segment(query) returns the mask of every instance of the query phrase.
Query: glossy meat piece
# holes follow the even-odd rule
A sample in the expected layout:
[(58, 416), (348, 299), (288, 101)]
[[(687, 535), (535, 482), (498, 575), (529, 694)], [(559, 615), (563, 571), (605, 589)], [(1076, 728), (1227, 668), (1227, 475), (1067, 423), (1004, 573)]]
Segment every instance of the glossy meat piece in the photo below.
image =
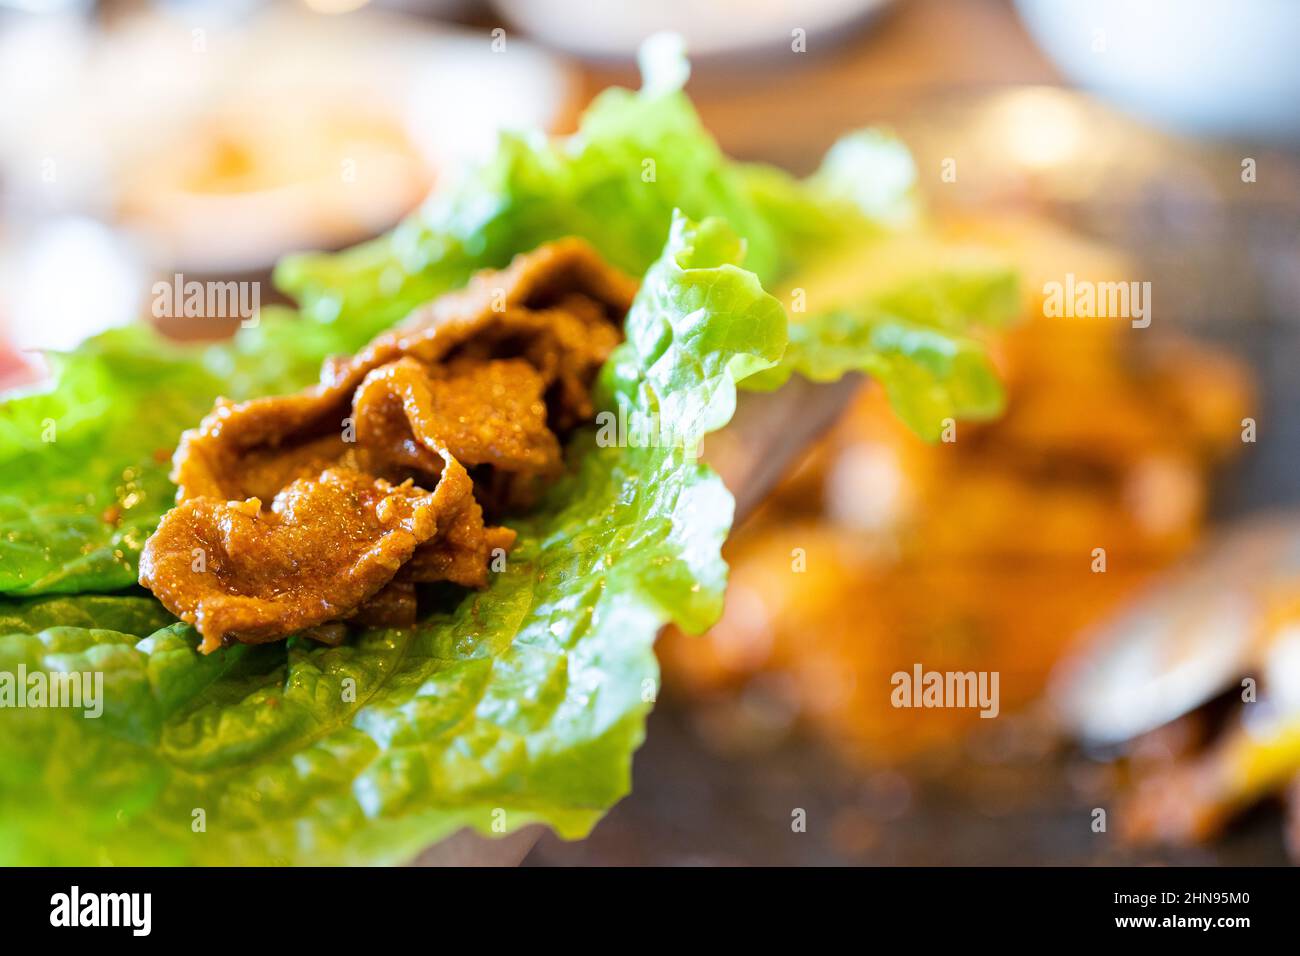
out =
[(399, 579), (422, 583), (446, 581), (463, 586), (477, 588), (486, 586), (494, 557), (506, 554), (514, 544), (517, 532), (505, 527), (485, 527), (481, 508), (472, 497), (466, 499), (460, 508), (444, 522), (434, 540), (419, 548), (399, 573)]
[(478, 493), (497, 513), (528, 506), (563, 469), (560, 436), (593, 415), (589, 393), (597, 371), (621, 339), (621, 321), (637, 288), (631, 280), (606, 266), (580, 240), (562, 240), (517, 258), (506, 271), (480, 273), (463, 292), (442, 298), (352, 357), (327, 361), (318, 384), (298, 394), (233, 403), (222, 400), (180, 443), (172, 468), (180, 502), (145, 545), (140, 579), (168, 608), (200, 629), (205, 654), (227, 642), (270, 642), (297, 633), (332, 645), (345, 638), (347, 620), (363, 626), (399, 627), (415, 622), (417, 584), (444, 581), (467, 587), (484, 587), (490, 571), (515, 541), (512, 529), (486, 526)]
[(437, 476), (442, 462), (434, 449), (443, 444), (465, 466), (485, 465), (555, 477), (561, 466), (560, 444), (547, 425), (547, 410), (542, 398), (543, 381), (531, 365), (521, 360), (490, 361), (482, 364), (462, 360), (449, 369), (431, 369), (412, 359), (406, 358), (371, 371), (355, 394), (353, 409), (357, 444), (378, 469), (404, 467)]
[(193, 624), (203, 636), (202, 650), (207, 653), (228, 642), (259, 643), (281, 639), (295, 632), (347, 616), (387, 584), (421, 544), (433, 538), (441, 519), (457, 513), (472, 491), (467, 472), (448, 456), (442, 479), (433, 493), (407, 484), (396, 486), (347, 469), (329, 469), (316, 478), (295, 480), (278, 494), (267, 511), (256, 497), (236, 502), (203, 497), (184, 502), (166, 515), (142, 552), (139, 579), (177, 616)]
[[(361, 605), (349, 620), (366, 627), (404, 627), (412, 625), (416, 621), (417, 609), (417, 596), (414, 582), (394, 580)], [(326, 625), (331, 628), (337, 625)]]
[[(372, 371), (407, 357), (431, 368), (475, 360), (524, 359), (541, 378), (549, 428), (561, 436), (594, 414), (588, 394), (597, 371), (621, 339), (621, 321), (637, 288), (632, 280), (602, 263), (589, 246), (577, 239), (565, 239), (516, 258), (508, 270), (480, 273), (463, 292), (451, 294), (416, 312), (399, 328), (379, 337), (351, 359), (330, 359), (323, 368), (320, 383), (298, 394), (231, 403), (222, 399), (198, 427), (185, 433), (174, 457), (172, 479), (178, 486), (178, 502), (202, 495), (232, 499), (252, 496), (247, 463), (269, 460), (283, 464), (309, 458), (346, 430), (354, 394)], [(272, 496), (264, 486), (255, 490), (263, 499)], [(254, 473), (276, 473), (264, 463)]]
[(177, 502), (205, 496), (233, 500), (257, 497), (268, 500), (293, 479), (316, 474), (344, 453), (342, 424), (348, 413), (347, 395), (319, 395), (312, 389), (304, 393), (235, 403), (221, 398), (197, 428), (184, 432), (173, 459), (172, 481), (178, 485)]

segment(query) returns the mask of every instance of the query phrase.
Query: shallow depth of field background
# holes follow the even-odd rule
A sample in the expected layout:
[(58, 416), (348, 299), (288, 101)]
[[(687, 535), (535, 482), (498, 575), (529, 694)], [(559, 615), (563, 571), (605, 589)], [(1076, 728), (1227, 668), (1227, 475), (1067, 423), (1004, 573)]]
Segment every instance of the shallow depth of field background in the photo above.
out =
[[(389, 229), (508, 127), (568, 131), (590, 96), (609, 84), (636, 85), (632, 54), (642, 37), (667, 27), (685, 35), (694, 65), (688, 92), (726, 153), (807, 174), (840, 133), (869, 123), (891, 126), (915, 151), (919, 185), (942, 232), (999, 248), (1024, 277), (1024, 320), (995, 346), (1011, 399), (1006, 418), (932, 447), (901, 430), (869, 384), (847, 416), (728, 545), (734, 578), (725, 619), (705, 638), (663, 635), (664, 694), (637, 759), (633, 793), (581, 844), (542, 838), (530, 863), (884, 863), (1283, 862), (1300, 851), (1300, 222), (1300, 6), (1280, 0), (1124, 3), (1119, 0), (822, 0), (793, 4), (709, 0), (594, 4), (586, 0), (317, 0), (217, 3), (0, 0), (0, 388), (31, 386), (44, 373), (37, 349), (68, 349), (100, 329), (145, 317), (183, 340), (228, 336), (239, 320), (152, 315), (150, 286), (173, 276), (258, 282), (267, 303), (271, 264), (291, 249), (344, 247)], [(918, 663), (931, 669), (998, 671), (1001, 715), (891, 707), (890, 675)], [(1042, 286), (1065, 278), (1152, 283), (1152, 325), (1044, 316)], [(1094, 831), (1095, 809), (1107, 809), (1107, 831)]]

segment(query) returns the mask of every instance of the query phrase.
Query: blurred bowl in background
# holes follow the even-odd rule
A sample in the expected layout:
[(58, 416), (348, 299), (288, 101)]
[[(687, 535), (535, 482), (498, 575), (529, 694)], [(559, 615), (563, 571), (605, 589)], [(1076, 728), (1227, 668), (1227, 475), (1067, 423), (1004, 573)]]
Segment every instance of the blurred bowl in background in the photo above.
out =
[(1070, 80), (1132, 111), (1159, 122), (1191, 133), (1300, 143), (1300, 62), (1295, 45), (1300, 33), (1300, 3), (1285, 0), (1015, 0), (1023, 21), (1038, 43)]
[(832, 37), (891, 4), (894, 0), (805, 0), (795, 6), (781, 0), (656, 0), (652, 3), (594, 3), (589, 0), (494, 0), (494, 5), (508, 22), (541, 42), (592, 59), (630, 59), (642, 41), (653, 34), (669, 30), (682, 36), (693, 58), (791, 46), (795, 29), (801, 29), (805, 40), (812, 37)]
[[(508, 57), (494, 54), (488, 33), (463, 31), (372, 11), (330, 17), (282, 7), (246, 14), (201, 3), (126, 15), (106, 28), (70, 15), (13, 16), (0, 32), (0, 249), (22, 256), (0, 270), (0, 335), (24, 349), (72, 347), (90, 334), (136, 317), (151, 276), (260, 282), (268, 302), (272, 264), (289, 251), (342, 248), (381, 234), (417, 208), (432, 186), (490, 150), (502, 128), (554, 129), (569, 118), (578, 93), (573, 74), (560, 60), (521, 40), (510, 44)], [(177, 337), (220, 337), (234, 326), (208, 319), (163, 325)], [(139, 296), (114, 285), (114, 295), (93, 295), (87, 269), (102, 263), (115, 280), (139, 282)], [(74, 239), (81, 250), (93, 234), (96, 257), (66, 254)], [(68, 222), (82, 224), (79, 232), (53, 226)], [(51, 276), (77, 275), (78, 282), (52, 281)]]
[(173, 131), (161, 147), (123, 171), (118, 211), (123, 224), (150, 236), (171, 268), (222, 273), (264, 268), (285, 252), (314, 248), (336, 248), (360, 241), (389, 228), (422, 200), (435, 174), (425, 166), (395, 111), (356, 102), (285, 97), (282, 101), (264, 99), (235, 103)]

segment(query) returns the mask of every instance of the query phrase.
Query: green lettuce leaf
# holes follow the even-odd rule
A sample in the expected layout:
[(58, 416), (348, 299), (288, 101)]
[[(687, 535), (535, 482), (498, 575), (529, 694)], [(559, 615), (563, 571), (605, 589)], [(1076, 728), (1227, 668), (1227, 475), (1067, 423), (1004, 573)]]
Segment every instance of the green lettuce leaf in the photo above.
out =
[(746, 267), (766, 281), (774, 279), (789, 264), (790, 249), (750, 192), (746, 168), (728, 160), (703, 126), (681, 87), (688, 73), (680, 52), (670, 47), (643, 59), (646, 81), (640, 93), (614, 87), (601, 93), (586, 110), (575, 135), (559, 139), (516, 133), (503, 134), (494, 157), (430, 199), (422, 210), (387, 236), (339, 254), (309, 254), (287, 257), (276, 270), (276, 282), (313, 319), (364, 324), (374, 332), (449, 288), (460, 286), (475, 269), (503, 267), (515, 253), (564, 236), (580, 236), (591, 242), (607, 260), (634, 275), (641, 275), (660, 253), (675, 209), (695, 219), (721, 216), (746, 240)]
[(996, 371), (981, 344), (971, 339), (893, 317), (866, 318), (854, 312), (836, 311), (790, 326), (790, 345), (780, 364), (751, 385), (756, 389), (777, 388), (795, 372), (814, 382), (833, 382), (849, 371), (865, 372), (882, 385), (895, 413), (911, 429), (926, 440), (938, 440), (949, 421), (990, 419), (1002, 412), (1005, 398)]
[(784, 249), (781, 260), (787, 264), (803, 264), (858, 245), (867, 239), (884, 237), (921, 222), (921, 210), (916, 191), (916, 169), (909, 152), (899, 140), (882, 130), (868, 129), (848, 134), (831, 147), (819, 169), (809, 179), (799, 180), (779, 169), (755, 163), (737, 168), (746, 190), (760, 217), (770, 224)]
[(337, 648), (300, 640), (200, 655), (192, 628), (169, 620), (148, 597), (119, 596), (52, 597), (0, 605), (0, 672), (102, 672), (104, 711), (98, 719), (52, 709), (0, 709), (0, 863), (397, 863), (463, 826), (489, 834), (543, 821), (565, 837), (581, 837), (629, 787), (630, 761), (658, 686), (653, 637), (669, 621), (699, 632), (720, 613), (725, 573), (719, 550), (730, 526), (732, 499), (715, 474), (692, 456), (700, 439), (730, 418), (738, 379), (774, 365), (787, 345), (784, 310), (737, 261), (743, 244), (722, 222), (678, 218), (627, 319), (628, 338), (608, 365), (601, 389), (607, 409), (621, 408), (631, 435), (671, 435), (672, 440), (605, 444), (589, 429), (574, 452), (576, 472), (554, 487), (541, 508), (520, 524), (518, 548), (486, 592), (459, 595), (412, 630), (367, 630)]
[[(462, 826), (492, 835), (541, 821), (567, 837), (582, 836), (627, 789), (630, 763), (658, 684), (651, 642), (665, 621), (699, 632), (718, 617), (727, 570), (718, 552), (731, 524), (732, 497), (696, 456), (701, 436), (730, 420), (738, 386), (774, 387), (794, 373), (823, 381), (855, 368), (881, 377), (905, 420), (924, 434), (946, 413), (984, 415), (999, 401), (971, 323), (996, 321), (1006, 311), (1005, 270), (924, 244), (904, 152), (882, 133), (857, 134), (809, 180), (725, 159), (682, 94), (684, 60), (662, 49), (640, 93), (604, 92), (569, 139), (506, 136), (495, 158), (437, 196), (390, 235), (339, 254), (290, 257), (276, 278), (301, 304), (299, 316), (272, 309), (230, 343), (201, 347), (171, 346), (143, 327), (113, 331), (55, 360), (57, 375), (47, 390), (0, 402), (0, 595), (0, 697), (5, 673), (82, 670), (104, 675), (103, 715), (88, 719), (65, 710), (0, 708), (0, 863), (268, 863), (399, 862)], [(301, 640), (198, 655), (196, 635), (134, 586), (138, 550), (172, 500), (167, 459), (181, 431), (195, 424), (219, 394), (237, 399), (295, 390), (313, 380), (325, 355), (352, 351), (415, 307), (545, 240), (584, 235), (611, 261), (645, 278), (621, 345), (599, 376), (597, 403), (608, 416), (570, 447), (572, 472), (524, 522), (507, 568), (480, 594), (449, 590), (416, 629), (364, 631), (336, 649)], [(793, 307), (793, 287), (805, 292), (807, 310)], [(762, 290), (785, 284), (780, 301)], [(788, 326), (782, 300), (800, 321)]]
[(1005, 399), (998, 374), (978, 333), (1007, 324), (1020, 308), (1017, 275), (983, 249), (938, 241), (921, 233), (909, 231), (890, 235), (869, 235), (793, 278), (782, 297), (802, 305), (808, 314), (794, 313), (789, 329), (789, 346), (780, 363), (747, 381), (745, 387), (761, 391), (779, 388), (794, 373), (815, 382), (832, 382), (848, 372), (865, 372), (882, 385), (896, 414), (916, 433), (927, 440), (939, 439), (948, 421), (989, 419), (1002, 413)]
[(145, 325), (128, 326), (100, 335), (72, 353), (51, 355), (53, 384), (45, 390), (0, 402), (0, 593), (27, 594), (109, 591), (135, 585), (138, 552), (174, 499), (175, 489), (167, 478), (171, 455), (182, 431), (200, 421), (220, 394), (235, 399), (299, 389), (317, 379), (321, 361), (331, 353), (353, 351), (368, 339), (347, 326), (299, 322), (284, 310), (265, 310), (257, 326), (242, 330), (232, 342), (195, 348), (170, 344)]

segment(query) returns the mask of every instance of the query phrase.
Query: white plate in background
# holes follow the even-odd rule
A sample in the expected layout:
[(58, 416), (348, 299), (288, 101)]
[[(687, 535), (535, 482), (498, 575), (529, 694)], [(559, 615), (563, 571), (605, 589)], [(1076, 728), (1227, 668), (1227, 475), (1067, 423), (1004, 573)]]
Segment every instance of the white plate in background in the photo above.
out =
[(493, 0), (493, 4), (507, 21), (530, 36), (552, 46), (592, 59), (625, 59), (634, 56), (642, 40), (656, 33), (670, 31), (681, 35), (691, 56), (698, 58), (791, 46), (795, 29), (803, 30), (806, 40), (832, 36), (889, 5), (894, 0), (804, 0), (798, 4), (782, 0), (578, 0)]

